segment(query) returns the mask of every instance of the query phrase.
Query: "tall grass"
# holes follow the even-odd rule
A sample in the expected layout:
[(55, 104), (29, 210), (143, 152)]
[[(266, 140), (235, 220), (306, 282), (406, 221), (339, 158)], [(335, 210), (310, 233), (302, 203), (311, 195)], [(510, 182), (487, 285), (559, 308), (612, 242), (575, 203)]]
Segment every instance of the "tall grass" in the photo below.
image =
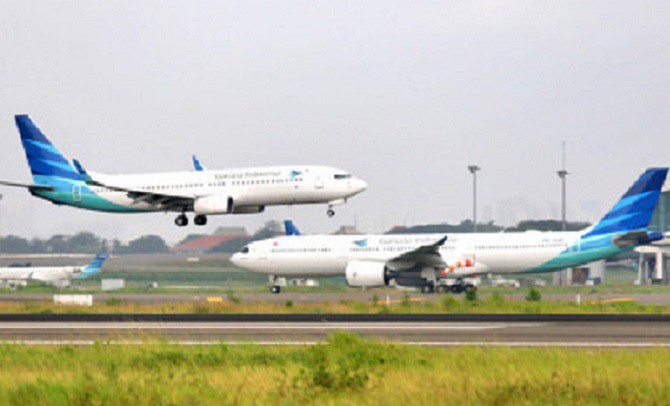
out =
[(157, 405), (172, 404), (430, 404), (447, 402), (453, 404), (670, 404), (670, 379), (666, 373), (670, 350), (656, 349), (631, 351), (603, 350), (462, 347), (449, 349), (410, 347), (365, 341), (348, 334), (336, 334), (324, 345), (308, 347), (211, 346), (177, 347), (168, 345), (108, 346), (100, 344), (89, 347), (0, 347), (0, 403), (20, 405), (65, 404)]
[(284, 302), (245, 301), (232, 294), (222, 297), (222, 301), (209, 303), (203, 300), (185, 302), (154, 304), (144, 304), (134, 303), (112, 297), (88, 307), (54, 305), (50, 302), (31, 301), (19, 302), (0, 302), (0, 313), (28, 313), (32, 314), (49, 313), (143, 313), (166, 314), (180, 313), (189, 314), (272, 313), (280, 314), (284, 313), (365, 314), (398, 313), (420, 314), (447, 313), (472, 314), (477, 313), (546, 314), (670, 314), (670, 305), (645, 305), (634, 302), (585, 302), (579, 303), (563, 301), (527, 301), (523, 299), (514, 299), (495, 293), (484, 298), (474, 297), (470, 301), (464, 298), (447, 295), (430, 300), (425, 300), (420, 297), (412, 297), (408, 294), (401, 299), (388, 304), (384, 301), (364, 298), (360, 300), (347, 300), (311, 303), (302, 303), (291, 300)]

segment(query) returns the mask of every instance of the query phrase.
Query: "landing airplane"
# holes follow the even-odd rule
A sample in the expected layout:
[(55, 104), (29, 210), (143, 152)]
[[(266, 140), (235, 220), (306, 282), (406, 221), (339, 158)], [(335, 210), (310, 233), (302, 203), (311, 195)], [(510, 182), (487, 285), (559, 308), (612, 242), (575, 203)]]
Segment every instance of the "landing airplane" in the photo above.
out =
[(334, 205), (344, 204), (350, 198), (366, 189), (367, 183), (340, 169), (321, 166), (279, 166), (242, 168), (222, 170), (206, 170), (197, 158), (193, 157), (195, 171), (128, 175), (106, 175), (87, 171), (76, 159), (71, 164), (35, 125), (27, 115), (16, 115), (15, 119), (35, 184), (0, 181), (2, 185), (27, 188), (31, 194), (56, 204), (97, 211), (121, 213), (144, 212), (179, 212), (174, 222), (178, 226), (186, 226), (188, 222), (187, 212), (195, 213), (194, 223), (201, 226), (207, 224), (207, 215), (261, 213), (268, 206), (312, 204), (328, 204), (327, 215), (334, 216)]
[(29, 281), (31, 280), (49, 283), (59, 280), (74, 279), (83, 279), (100, 272), (103, 263), (108, 258), (108, 254), (98, 254), (89, 265), (82, 266), (46, 267), (4, 267), (0, 268), (0, 280), (7, 281)]
[(482, 233), (438, 235), (434, 234), (342, 236), (306, 236), (294, 235), (255, 242), (244, 247), (230, 259), (233, 263), (252, 272), (270, 275), (273, 293), (279, 293), (280, 287), (274, 282), (279, 277), (304, 277), (345, 276), (349, 286), (370, 287), (387, 286), (393, 279), (398, 286), (420, 287), (425, 294), (435, 291), (459, 293), (476, 287), (465, 282), (463, 278), (477, 274), (502, 274), (551, 272), (607, 258), (662, 239), (663, 234), (646, 231), (658, 201), (669, 168), (648, 169), (612, 209), (596, 225), (577, 232), (546, 232)]

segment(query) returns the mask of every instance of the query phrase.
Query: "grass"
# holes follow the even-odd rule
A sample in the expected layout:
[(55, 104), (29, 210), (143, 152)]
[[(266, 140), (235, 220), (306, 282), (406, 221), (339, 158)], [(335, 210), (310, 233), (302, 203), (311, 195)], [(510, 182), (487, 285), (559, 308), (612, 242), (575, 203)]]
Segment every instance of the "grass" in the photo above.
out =
[(279, 314), (294, 313), (343, 314), (347, 313), (360, 314), (382, 314), (386, 313), (425, 314), (451, 313), (456, 314), (499, 314), (503, 313), (522, 314), (670, 314), (670, 305), (645, 305), (633, 302), (584, 301), (580, 304), (564, 301), (532, 301), (511, 298), (495, 293), (482, 298), (475, 296), (469, 300), (451, 295), (440, 296), (436, 301), (427, 301), (421, 296), (407, 294), (401, 299), (388, 303), (375, 293), (371, 293), (368, 300), (346, 300), (310, 303), (296, 302), (292, 300), (271, 302), (261, 301), (246, 302), (234, 293), (230, 292), (224, 295), (210, 297), (220, 298), (210, 302), (204, 300), (204, 295), (199, 299), (174, 303), (140, 304), (110, 295), (88, 307), (55, 305), (46, 301), (0, 302), (0, 313), (22, 313), (37, 314), (60, 313), (142, 313), (165, 314), (227, 314), (238, 313), (242, 314), (257, 313)]
[(149, 405), (180, 404), (399, 404), (433, 404), (445, 398), (451, 404), (668, 404), (670, 400), (670, 379), (665, 372), (670, 359), (670, 349), (651, 349), (632, 351), (547, 348), (486, 348), (482, 347), (440, 348), (410, 347), (362, 340), (352, 334), (339, 333), (330, 337), (326, 344), (308, 347), (212, 346), (177, 347), (165, 344), (120, 345), (111, 347), (101, 344), (85, 347), (38, 347), (0, 346), (0, 403), (12, 405), (71, 404)]

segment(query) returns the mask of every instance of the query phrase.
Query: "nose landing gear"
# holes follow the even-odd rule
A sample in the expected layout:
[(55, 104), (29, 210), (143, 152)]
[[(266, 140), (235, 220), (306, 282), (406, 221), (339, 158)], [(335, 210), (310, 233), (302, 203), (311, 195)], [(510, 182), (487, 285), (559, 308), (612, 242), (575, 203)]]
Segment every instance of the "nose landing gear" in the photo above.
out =
[(330, 207), (327, 211), (328, 218), (329, 217), (333, 217), (335, 215), (335, 211), (331, 208)]

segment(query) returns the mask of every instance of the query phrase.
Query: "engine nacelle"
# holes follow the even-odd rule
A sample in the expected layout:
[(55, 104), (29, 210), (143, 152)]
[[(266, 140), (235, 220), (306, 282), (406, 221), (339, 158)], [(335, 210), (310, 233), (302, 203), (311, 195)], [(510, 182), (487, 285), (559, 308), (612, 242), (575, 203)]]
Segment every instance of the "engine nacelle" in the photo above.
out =
[(385, 264), (380, 262), (362, 261), (352, 261), (347, 264), (346, 271), (346, 280), (349, 286), (358, 287), (379, 287), (388, 285), (389, 279)]
[(233, 209), (233, 213), (236, 214), (246, 214), (259, 213), (264, 212), (265, 208), (265, 206), (242, 206), (238, 207), (234, 207)]
[(229, 196), (214, 195), (212, 196), (206, 196), (195, 198), (194, 207), (194, 213), (198, 215), (227, 214), (230, 214), (235, 210), (233, 198)]

